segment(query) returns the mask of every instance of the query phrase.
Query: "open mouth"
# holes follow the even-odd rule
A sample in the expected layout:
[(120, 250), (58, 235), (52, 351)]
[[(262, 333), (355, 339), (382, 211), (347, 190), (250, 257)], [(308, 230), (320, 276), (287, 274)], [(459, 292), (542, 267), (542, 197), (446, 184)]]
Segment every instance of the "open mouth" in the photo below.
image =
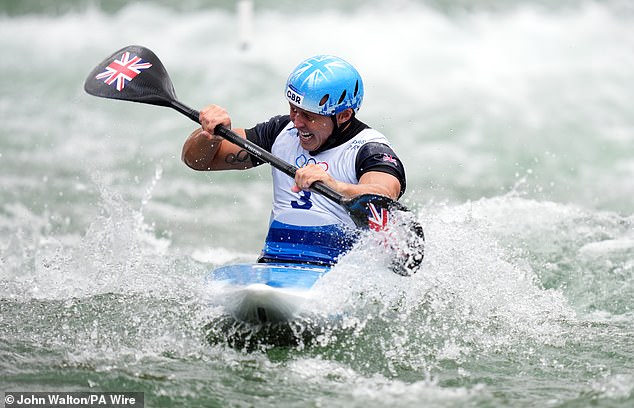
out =
[(314, 135), (311, 133), (298, 131), (298, 134), (300, 138), (304, 139), (308, 139)]

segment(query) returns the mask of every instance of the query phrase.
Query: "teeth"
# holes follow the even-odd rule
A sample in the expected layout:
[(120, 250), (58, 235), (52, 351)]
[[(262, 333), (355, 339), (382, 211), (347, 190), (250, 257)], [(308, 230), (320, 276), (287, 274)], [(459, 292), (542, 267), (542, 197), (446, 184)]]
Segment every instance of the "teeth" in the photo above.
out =
[(306, 138), (311, 136), (312, 135), (311, 133), (303, 132), (299, 132), (299, 135), (302, 137)]

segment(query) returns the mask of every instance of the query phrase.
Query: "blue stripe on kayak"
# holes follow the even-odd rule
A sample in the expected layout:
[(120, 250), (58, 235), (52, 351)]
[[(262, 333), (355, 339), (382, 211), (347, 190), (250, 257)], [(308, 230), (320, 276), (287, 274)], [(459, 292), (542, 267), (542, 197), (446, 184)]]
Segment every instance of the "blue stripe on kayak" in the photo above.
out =
[(261, 258), (267, 260), (285, 260), (299, 262), (313, 262), (329, 264), (334, 264), (339, 256), (351, 249), (355, 241), (355, 237), (338, 225), (312, 226), (300, 226), (287, 224), (277, 221), (273, 221), (270, 227), (262, 253)]
[(274, 220), (270, 227), (266, 242), (280, 242), (287, 243), (289, 242), (320, 247), (350, 249), (354, 242), (353, 238), (341, 228), (335, 225), (319, 226), (295, 226), (282, 223)]

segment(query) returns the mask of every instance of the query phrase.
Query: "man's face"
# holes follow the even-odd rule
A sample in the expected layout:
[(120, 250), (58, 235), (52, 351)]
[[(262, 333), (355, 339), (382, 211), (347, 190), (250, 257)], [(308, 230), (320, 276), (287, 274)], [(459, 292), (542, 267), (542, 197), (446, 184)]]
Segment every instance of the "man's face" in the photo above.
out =
[(298, 132), (298, 136), (300, 141), (300, 145), (306, 150), (311, 151), (317, 150), (330, 136), (334, 129), (334, 125), (330, 117), (321, 115), (306, 111), (291, 104), (290, 104), (290, 118)]

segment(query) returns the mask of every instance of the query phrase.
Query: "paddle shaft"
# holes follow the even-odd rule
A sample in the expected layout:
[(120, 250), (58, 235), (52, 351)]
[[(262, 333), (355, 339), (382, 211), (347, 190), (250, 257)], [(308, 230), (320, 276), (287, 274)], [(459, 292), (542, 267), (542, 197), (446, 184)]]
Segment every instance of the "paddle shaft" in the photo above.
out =
[[(281, 159), (257, 145), (235, 133), (222, 125), (218, 125), (213, 132), (234, 144), (246, 150), (251, 154), (261, 160), (270, 164), (274, 167), (290, 177), (294, 178), (298, 168)], [(310, 189), (320, 194), (341, 205), (345, 206), (346, 200), (342, 195), (320, 181), (311, 184)], [(198, 111), (189, 107), (177, 100), (171, 100), (170, 107), (183, 114), (195, 122), (200, 124), (199, 113)]]

